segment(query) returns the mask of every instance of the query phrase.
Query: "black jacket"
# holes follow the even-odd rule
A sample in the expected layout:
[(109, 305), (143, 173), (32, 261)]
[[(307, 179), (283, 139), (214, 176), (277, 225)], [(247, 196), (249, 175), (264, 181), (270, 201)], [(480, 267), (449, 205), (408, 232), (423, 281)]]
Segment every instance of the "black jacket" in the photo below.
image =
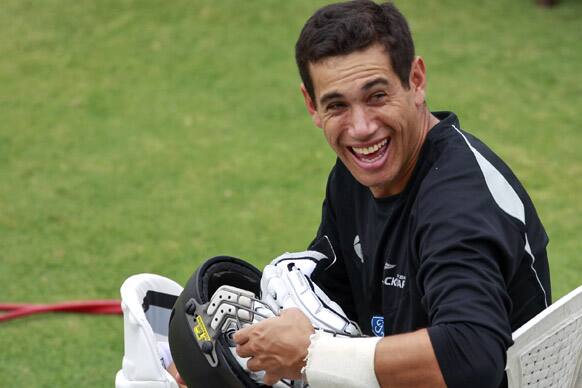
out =
[(511, 333), (551, 303), (549, 270), (546, 249), (548, 238), (526, 191), (505, 163), (480, 141), (462, 130), (454, 113), (434, 113), (442, 121), (429, 131), (411, 179), (402, 193), (388, 198), (375, 199), (368, 188), (358, 183), (339, 159), (329, 176), (321, 223), (314, 243), (323, 236), (328, 236), (336, 255), (337, 262), (315, 280), (369, 335), (391, 335), (427, 328), (440, 367), (448, 387), (468, 386), (469, 381), (473, 388), (503, 386), (506, 349), (512, 344)]

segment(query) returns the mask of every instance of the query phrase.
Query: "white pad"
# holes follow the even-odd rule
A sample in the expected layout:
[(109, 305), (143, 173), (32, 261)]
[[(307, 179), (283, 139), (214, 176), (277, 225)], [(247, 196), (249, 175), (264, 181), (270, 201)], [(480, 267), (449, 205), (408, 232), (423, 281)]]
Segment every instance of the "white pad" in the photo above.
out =
[[(270, 264), (279, 267), (287, 266), (291, 264), (300, 269), (303, 274), (310, 277), (317, 266), (323, 261), (329, 258), (325, 255), (317, 251), (308, 250), (301, 252), (287, 252), (274, 259)], [(334, 256), (333, 261), (328, 264), (332, 265), (335, 260)]]
[(169, 345), (169, 343), (165, 341), (158, 341), (157, 344), (161, 362), (163, 367), (167, 370), (169, 366), (173, 363), (173, 359)]
[[(155, 332), (147, 318), (142, 306), (144, 299), (149, 291), (177, 296), (182, 292), (182, 287), (172, 280), (155, 274), (140, 274), (129, 277), (123, 284), (120, 291), (122, 300), (121, 305), (124, 317), (124, 354), (122, 364), (122, 369), (117, 372), (115, 380), (115, 388), (178, 388), (177, 382), (164, 368), (160, 360), (162, 358), (158, 349), (158, 341), (167, 341), (167, 337), (162, 334)], [(163, 321), (155, 324), (164, 325)]]
[[(297, 307), (307, 316), (315, 327), (335, 332), (344, 335), (352, 336), (361, 335), (361, 331), (356, 324), (349, 320), (341, 307), (333, 301), (314, 283), (301, 271), (297, 265), (266, 265), (261, 280), (262, 300), (278, 312), (282, 309)], [(303, 265), (309, 269), (309, 265)]]
[[(226, 285), (223, 285), (215, 291), (207, 308), (207, 313), (210, 317), (214, 314), (211, 324), (212, 329), (216, 330), (221, 323), (227, 321), (229, 317), (236, 321), (237, 317), (243, 323), (253, 323), (254, 314), (252, 312), (254, 304), (252, 300), (256, 296), (250, 291)], [(249, 309), (238, 308), (241, 306)]]
[(375, 349), (380, 337), (353, 338), (339, 337), (334, 337), (333, 334), (320, 331), (312, 335), (305, 366), (302, 371), (310, 388), (335, 388), (339, 387), (352, 388), (380, 388), (375, 373), (374, 365)]

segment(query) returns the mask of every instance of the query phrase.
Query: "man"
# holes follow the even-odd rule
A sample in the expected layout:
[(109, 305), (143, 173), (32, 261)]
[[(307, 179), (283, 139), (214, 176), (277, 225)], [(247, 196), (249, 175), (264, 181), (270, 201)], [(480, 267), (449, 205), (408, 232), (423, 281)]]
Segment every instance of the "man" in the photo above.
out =
[(296, 57), (302, 81), (301, 89), (308, 112), (339, 158), (329, 176), (318, 238), (327, 237), (336, 255), (335, 262), (314, 281), (369, 335), (378, 335), (383, 338), (330, 338), (316, 333), (310, 321), (297, 309), (282, 310), (281, 315), (238, 331), (234, 337), (240, 357), (249, 357), (249, 370), (266, 370), (265, 383), (272, 383), (282, 378), (304, 378), (316, 388), (330, 381), (337, 386), (494, 387), (506, 385), (504, 370), (506, 349), (512, 344), (511, 333), (551, 303), (549, 271), (546, 252), (548, 238), (527, 193), (507, 166), (480, 141), (463, 130), (453, 112), (430, 113), (425, 100), (426, 72), (424, 60), (414, 54), (414, 46), (406, 20), (392, 4), (377, 5), (369, 0), (328, 5), (315, 13), (305, 24), (296, 46)]

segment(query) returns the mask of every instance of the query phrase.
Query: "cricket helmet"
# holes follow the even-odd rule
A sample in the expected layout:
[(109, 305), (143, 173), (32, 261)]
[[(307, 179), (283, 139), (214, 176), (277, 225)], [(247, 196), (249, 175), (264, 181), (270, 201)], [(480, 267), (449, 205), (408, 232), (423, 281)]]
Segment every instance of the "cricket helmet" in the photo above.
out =
[[(225, 256), (219, 256), (207, 260), (194, 272), (177, 300), (171, 313), (169, 325), (169, 342), (172, 355), (177, 369), (189, 388), (203, 387), (208, 388), (246, 388), (267, 387), (254, 381), (238, 362), (230, 348), (234, 347), (231, 335), (240, 327), (240, 320), (221, 321), (219, 325), (212, 322), (213, 317), (208, 314), (208, 308), (212, 297), (219, 288), (226, 285), (250, 291), (253, 295), (260, 296), (261, 271), (241, 259)], [(238, 313), (237, 301), (230, 302)], [(248, 307), (239, 306), (248, 311)]]

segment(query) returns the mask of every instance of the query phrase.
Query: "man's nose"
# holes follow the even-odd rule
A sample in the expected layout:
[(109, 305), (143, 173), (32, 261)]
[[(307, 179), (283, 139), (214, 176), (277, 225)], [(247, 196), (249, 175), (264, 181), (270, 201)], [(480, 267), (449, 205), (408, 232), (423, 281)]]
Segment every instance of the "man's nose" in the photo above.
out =
[(355, 139), (364, 140), (374, 133), (377, 126), (371, 115), (364, 107), (355, 106), (352, 108), (351, 121), (351, 129), (352, 135)]

